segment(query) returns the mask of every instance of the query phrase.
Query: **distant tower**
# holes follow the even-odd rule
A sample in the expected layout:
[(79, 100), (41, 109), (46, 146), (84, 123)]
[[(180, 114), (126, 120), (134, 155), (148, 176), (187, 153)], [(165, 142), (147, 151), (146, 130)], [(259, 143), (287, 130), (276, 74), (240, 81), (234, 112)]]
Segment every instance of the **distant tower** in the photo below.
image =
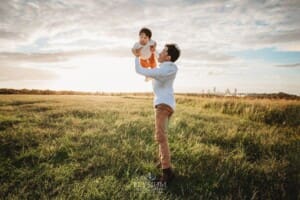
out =
[(230, 90), (227, 88), (225, 92), (225, 95), (230, 95)]
[(234, 96), (237, 96), (237, 88), (235, 88), (234, 91)]
[(216, 94), (216, 87), (213, 88), (213, 93)]

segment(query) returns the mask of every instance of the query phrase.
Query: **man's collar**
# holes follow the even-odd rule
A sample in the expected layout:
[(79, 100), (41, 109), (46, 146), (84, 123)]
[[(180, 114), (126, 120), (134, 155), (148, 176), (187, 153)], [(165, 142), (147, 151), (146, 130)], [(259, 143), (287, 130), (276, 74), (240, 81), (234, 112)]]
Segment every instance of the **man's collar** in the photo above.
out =
[(173, 62), (169, 61), (165, 61), (161, 63), (160, 64), (160, 65), (164, 65), (173, 64)]

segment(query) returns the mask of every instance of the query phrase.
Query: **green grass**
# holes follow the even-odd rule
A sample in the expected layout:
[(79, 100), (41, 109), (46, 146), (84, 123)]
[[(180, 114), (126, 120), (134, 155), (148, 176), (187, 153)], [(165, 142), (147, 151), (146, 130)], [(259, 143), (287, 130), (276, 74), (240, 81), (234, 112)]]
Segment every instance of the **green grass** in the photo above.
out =
[(157, 173), (153, 161), (157, 152), (153, 134), (154, 130), (154, 115), (151, 97), (135, 96), (26, 95), (0, 95), (0, 199), (197, 199), (299, 199), (300, 177), (300, 102), (289, 100), (257, 100), (226, 98), (209, 98), (177, 96), (177, 108), (170, 122), (168, 131), (172, 160), (177, 176), (174, 182), (163, 192), (153, 189), (145, 179), (148, 172)]

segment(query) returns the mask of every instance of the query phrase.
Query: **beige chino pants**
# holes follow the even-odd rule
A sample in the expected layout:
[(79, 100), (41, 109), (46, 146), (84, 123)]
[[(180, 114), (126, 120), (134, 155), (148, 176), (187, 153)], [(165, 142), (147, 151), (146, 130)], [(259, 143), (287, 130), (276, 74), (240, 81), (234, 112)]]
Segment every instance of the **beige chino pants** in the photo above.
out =
[(161, 163), (162, 169), (165, 169), (171, 167), (171, 159), (168, 141), (167, 131), (168, 125), (169, 120), (173, 113), (174, 112), (172, 108), (166, 104), (159, 104), (155, 106), (155, 139), (158, 144), (158, 148), (160, 161)]

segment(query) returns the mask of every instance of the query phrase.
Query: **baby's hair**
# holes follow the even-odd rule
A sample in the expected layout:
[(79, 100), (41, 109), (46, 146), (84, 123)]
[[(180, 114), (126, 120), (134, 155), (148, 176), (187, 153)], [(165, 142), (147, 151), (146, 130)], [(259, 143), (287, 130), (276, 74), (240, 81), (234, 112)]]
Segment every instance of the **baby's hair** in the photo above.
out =
[(177, 45), (178, 44), (168, 44), (164, 45), (169, 49), (167, 51), (169, 56), (171, 57), (171, 61), (174, 62), (179, 58), (180, 54), (180, 50)]
[(139, 31), (139, 35), (141, 35), (143, 33), (147, 36), (148, 36), (150, 40), (152, 36), (152, 33), (150, 29), (143, 27), (145, 28), (143, 28)]

